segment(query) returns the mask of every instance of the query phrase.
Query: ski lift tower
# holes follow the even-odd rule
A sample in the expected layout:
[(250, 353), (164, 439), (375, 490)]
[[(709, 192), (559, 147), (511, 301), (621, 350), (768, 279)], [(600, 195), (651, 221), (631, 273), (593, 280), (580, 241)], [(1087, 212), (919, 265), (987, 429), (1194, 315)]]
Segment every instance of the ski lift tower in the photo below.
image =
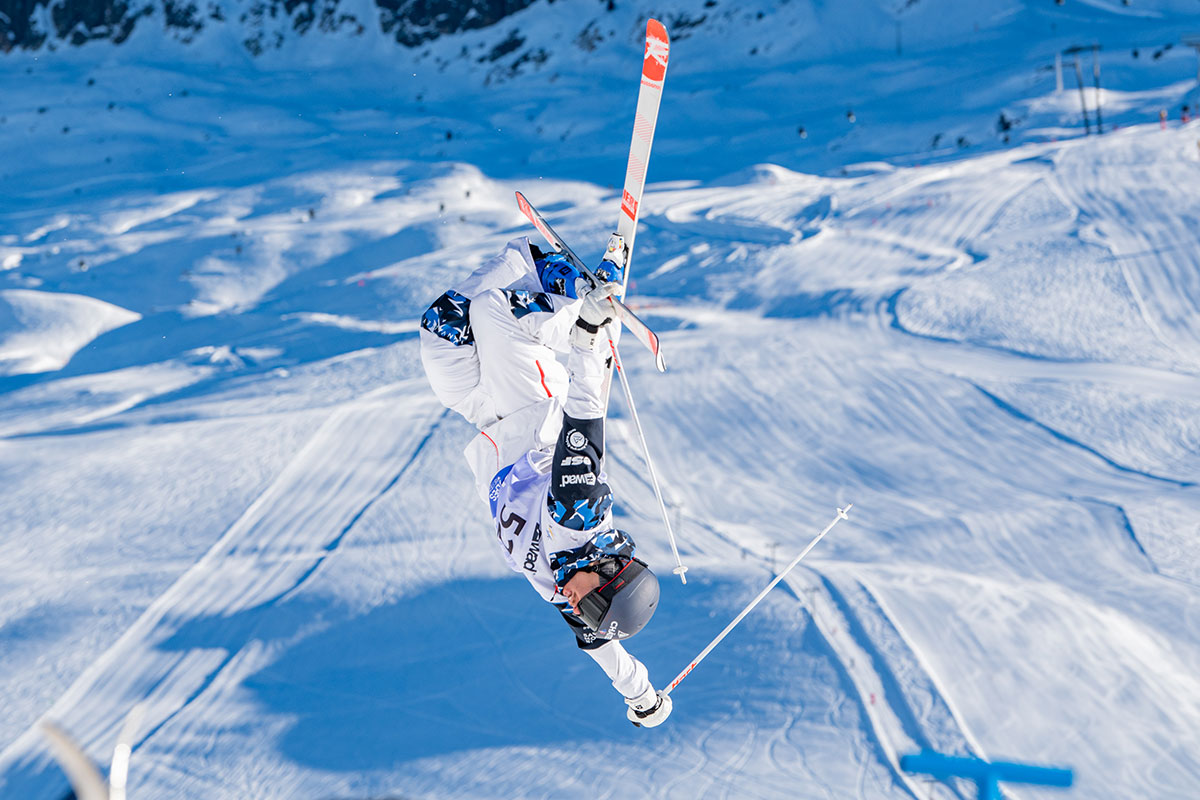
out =
[[(1098, 61), (1096, 61), (1096, 53), (1098, 49), (1098, 45), (1090, 46), (1073, 46), (1062, 51), (1063, 55), (1074, 56), (1074, 68), (1078, 85), (1082, 113), (1085, 126), (1085, 135), (1091, 135), (1091, 129), (1086, 100), (1079, 54), (1087, 50), (1092, 50), (1094, 67), (1096, 71), (1097, 101), (1097, 114), (1099, 118), (1099, 92)], [(1101, 133), (1101, 126), (1098, 120), (1097, 133)]]
[(1198, 58), (1197, 73), (1197, 81), (1200, 85), (1200, 34), (1184, 35), (1181, 40), (1183, 44), (1196, 50)]

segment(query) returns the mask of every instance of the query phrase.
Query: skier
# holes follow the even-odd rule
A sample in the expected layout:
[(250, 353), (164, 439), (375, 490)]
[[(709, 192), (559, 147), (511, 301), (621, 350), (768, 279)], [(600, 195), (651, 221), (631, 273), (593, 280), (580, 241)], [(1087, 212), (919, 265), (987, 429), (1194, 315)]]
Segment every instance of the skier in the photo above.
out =
[[(543, 599), (555, 605), (574, 633), (579, 647), (598, 663), (628, 704), (627, 716), (636, 726), (655, 727), (671, 714), (671, 699), (654, 690), (645, 666), (623, 648), (622, 641), (640, 631), (653, 614), (660, 594), (656, 577), (634, 553), (633, 539), (613, 526), (611, 493), (603, 470), (606, 373), (612, 356), (608, 341), (619, 337), (619, 324), (613, 326), (609, 298), (619, 290), (622, 265), (606, 260), (596, 272), (602, 282), (596, 287), (557, 253), (545, 254), (521, 236), (455, 287), (437, 298), (420, 319), (421, 360), (438, 399), (480, 429), (465, 451), (482, 500), (488, 501), (501, 553), (512, 570), (524, 575)], [(565, 368), (555, 353), (566, 354)]]

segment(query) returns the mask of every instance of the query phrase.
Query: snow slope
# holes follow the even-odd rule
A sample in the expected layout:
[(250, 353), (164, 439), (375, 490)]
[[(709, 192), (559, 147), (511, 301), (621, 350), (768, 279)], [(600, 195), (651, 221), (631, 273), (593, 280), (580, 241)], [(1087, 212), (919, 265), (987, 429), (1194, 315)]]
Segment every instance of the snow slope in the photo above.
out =
[[(848, 501), (853, 513), (676, 692), (671, 722), (649, 732), (629, 727), (620, 700), (546, 607), (498, 559), (459, 452), (473, 432), (436, 403), (419, 369), (414, 321), (432, 297), (512, 237), (533, 234), (512, 201), (519, 187), (584, 254), (597, 255), (619, 206), (612, 158), (629, 135), (623, 113), (587, 126), (583, 99), (555, 114), (513, 104), (543, 72), (479, 88), (462, 61), (445, 67), (453, 92), (425, 107), (374, 108), (380, 97), (302, 68), (160, 59), (136, 36), (128, 55), (21, 56), (38, 83), (0, 75), (15, 106), (0, 134), (9, 153), (0, 208), (0, 296), (14, 312), (0, 319), (0, 353), (20, 353), (0, 378), (0, 593), (0, 797), (61, 798), (68, 789), (35, 726), (41, 716), (57, 720), (102, 761), (134, 704), (147, 709), (132, 758), (130, 798), (541, 797), (577, 791), (600, 797), (970, 797), (971, 790), (900, 773), (898, 756), (922, 748), (1075, 766), (1079, 797), (1184, 797), (1200, 779), (1200, 487), (1199, 124), (1134, 125), (1086, 139), (1063, 110), (1052, 135), (932, 157), (909, 148), (943, 112), (911, 106), (931, 70), (960, 75), (966, 49), (931, 45), (885, 82), (882, 46), (862, 65), (887, 134), (858, 148), (877, 161), (856, 165), (834, 149), (754, 165), (780, 137), (764, 129), (699, 165), (695, 147), (759, 120), (758, 95), (712, 97), (712, 121), (685, 132), (666, 103), (638, 244), (633, 301), (663, 337), (668, 374), (628, 347), (624, 356), (680, 537), (690, 583), (665, 582), (662, 611), (631, 647), (664, 684)], [(626, 408), (615, 399), (609, 449), (620, 520), (664, 576), (672, 564)], [(449, 119), (486, 119), (488, 113), (581, 120), (565, 142), (537, 152), (530, 136), (440, 136)], [(1131, 72), (1129, 121), (1193, 85)], [(700, 29), (677, 43), (668, 100), (702, 79)], [(1067, 107), (1051, 86), (1008, 86), (1004, 107)], [(1147, 9), (1093, 3), (1098, 31), (1124, 20), (1132, 36)], [(632, 107), (631, 89), (615, 67), (596, 76), (597, 92)], [(852, 64), (853, 45), (832, 39), (805, 69)], [(1030, 40), (997, 4), (996, 48)], [(560, 2), (520, 12), (532, 31), (567, 14)], [(1180, 25), (1168, 3), (1145, 23), (1155, 36)], [(789, 73), (784, 57), (756, 78), (765, 94)], [(828, 7), (782, 4), (779, 15), (828, 15)], [(869, 2), (841, 12), (892, 19)], [(409, 131), (402, 140), (381, 135), (385, 118)], [(844, 86), (834, 81), (820, 98), (833, 109)], [(48, 129), (76, 143), (47, 149)], [(597, 63), (629, 61), (615, 44)], [(1012, 798), (1062, 794), (1014, 787)], [(475, 47), (487, 31), (444, 45)], [(955, 125), (985, 116), (964, 108)], [(38, 114), (42, 95), (62, 102)]]

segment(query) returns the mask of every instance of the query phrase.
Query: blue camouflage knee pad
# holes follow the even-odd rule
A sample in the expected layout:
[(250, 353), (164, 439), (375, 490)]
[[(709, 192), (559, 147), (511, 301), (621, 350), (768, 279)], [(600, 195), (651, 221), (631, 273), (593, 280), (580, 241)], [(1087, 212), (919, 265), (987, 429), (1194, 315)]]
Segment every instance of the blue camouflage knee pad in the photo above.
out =
[(456, 346), (475, 344), (469, 317), (470, 299), (452, 290), (448, 290), (427, 309), (421, 319), (420, 327)]

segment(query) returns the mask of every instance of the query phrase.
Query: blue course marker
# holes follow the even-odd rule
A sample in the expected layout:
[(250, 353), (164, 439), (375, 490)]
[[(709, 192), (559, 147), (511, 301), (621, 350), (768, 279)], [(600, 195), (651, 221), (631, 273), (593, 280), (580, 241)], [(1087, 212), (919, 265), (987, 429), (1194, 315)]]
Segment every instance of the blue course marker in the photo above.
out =
[(901, 769), (907, 772), (926, 774), (942, 780), (955, 777), (973, 780), (979, 788), (979, 800), (1002, 800), (998, 783), (1005, 782), (1057, 787), (1070, 787), (1073, 782), (1073, 770), (1007, 762), (990, 762), (971, 757), (950, 756), (930, 751), (924, 751), (920, 754), (903, 756), (900, 760)]

